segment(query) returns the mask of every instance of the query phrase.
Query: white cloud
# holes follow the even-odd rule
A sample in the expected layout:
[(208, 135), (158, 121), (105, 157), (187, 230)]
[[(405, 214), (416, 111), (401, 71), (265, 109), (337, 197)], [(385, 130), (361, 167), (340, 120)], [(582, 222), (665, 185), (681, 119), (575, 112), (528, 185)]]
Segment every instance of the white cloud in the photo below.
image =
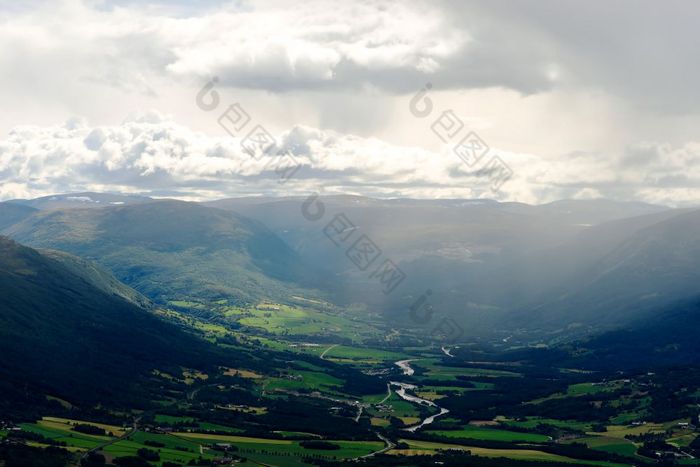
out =
[[(275, 145), (256, 159), (241, 148), (241, 137), (214, 137), (190, 130), (157, 113), (131, 116), (120, 125), (93, 127), (80, 120), (72, 120), (61, 126), (42, 127), (30, 126), (18, 127), (0, 142), (0, 199), (83, 191), (117, 191), (196, 199), (204, 199), (253, 194), (286, 195), (305, 194), (323, 187), (326, 191), (378, 196), (489, 198), (537, 203), (569, 197), (588, 198), (599, 196), (676, 204), (690, 203), (700, 197), (700, 181), (685, 169), (700, 164), (700, 143), (677, 148), (648, 144), (641, 153), (642, 161), (625, 170), (640, 149), (632, 148), (625, 154), (612, 158), (589, 154), (574, 154), (557, 161), (548, 161), (531, 155), (492, 150), (513, 169), (513, 176), (495, 193), (491, 188), (492, 179), (485, 167), (490, 156), (470, 169), (447, 146), (438, 152), (392, 145), (375, 138), (365, 138), (298, 126), (277, 136)], [(280, 183), (284, 172), (274, 171), (282, 161), (288, 169), (290, 159), (301, 167), (285, 184)], [(648, 157), (649, 148), (660, 153), (659, 157)]]
[[(695, 33), (693, 6), (673, 2), (661, 9), (630, 3), (611, 9), (595, 4), (578, 5), (574, 11), (557, 1), (525, 6), (504, 2), (396, 0), (359, 1), (321, 0), (291, 4), (280, 0), (183, 2), (178, 0), (64, 0), (23, 3), (0, 1), (0, 98), (6, 111), (0, 114), (0, 132), (27, 123), (1, 142), (0, 188), (3, 198), (90, 188), (156, 192), (194, 197), (227, 194), (300, 192), (322, 183), (330, 189), (373, 195), (488, 197), (534, 202), (570, 197), (602, 196), (679, 203), (698, 201), (697, 160), (698, 94), (693, 87), (700, 69), (692, 59)], [(222, 103), (240, 102), (291, 148), (294, 143), (305, 168), (282, 188), (260, 164), (245, 157), (236, 141), (202, 134), (223, 134), (212, 115), (195, 108), (194, 95), (211, 75), (218, 75)], [(436, 111), (452, 107), (467, 123), (480, 122), (477, 128), (516, 173), (498, 193), (490, 192), (484, 171), (467, 170), (448, 149), (440, 149), (428, 124), (407, 112), (408, 100), (429, 80)], [(184, 126), (154, 116), (117, 124), (131, 109), (157, 108), (174, 115)], [(77, 121), (59, 128), (51, 125), (71, 115), (85, 115), (93, 126)], [(335, 129), (339, 132), (312, 130), (310, 126)], [(591, 36), (606, 42), (603, 48)]]
[(218, 74), (224, 84), (281, 91), (323, 85), (358, 87), (374, 73), (414, 71), (423, 74), (431, 74), (439, 70), (461, 47), (467, 39), (466, 33), (448, 25), (442, 12), (426, 3), (407, 3), (396, 0), (383, 0), (375, 2), (353, 2), (312, 0), (291, 5), (287, 2), (269, 0), (240, 5), (230, 4), (187, 17), (170, 16), (166, 11), (141, 8), (137, 5), (100, 9), (76, 0), (66, 0), (27, 11), (0, 11), (0, 64), (18, 66), (19, 72), (36, 76), (36, 70), (53, 68), (63, 73), (66, 67), (84, 79), (149, 94), (156, 92), (150, 82), (161, 76), (206, 79)]

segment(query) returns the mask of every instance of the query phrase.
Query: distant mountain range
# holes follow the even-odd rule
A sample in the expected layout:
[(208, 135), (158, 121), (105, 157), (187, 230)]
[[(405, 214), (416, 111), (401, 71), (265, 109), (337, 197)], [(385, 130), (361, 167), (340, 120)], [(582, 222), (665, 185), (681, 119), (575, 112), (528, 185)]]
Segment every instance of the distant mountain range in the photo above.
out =
[[(627, 325), (673, 303), (700, 295), (697, 264), (700, 259), (700, 211), (604, 200), (578, 201), (569, 200), (537, 206), (481, 200), (383, 200), (351, 196), (321, 196), (309, 206), (306, 198), (241, 198), (199, 203), (91, 193), (82, 193), (0, 203), (0, 232), (32, 247), (58, 249), (98, 263), (151, 300), (225, 299), (252, 304), (263, 300), (288, 301), (298, 297), (320, 297), (342, 306), (358, 302), (381, 311), (397, 325), (412, 326), (405, 310), (429, 289), (431, 307), (459, 321), (466, 331), (477, 334), (523, 330), (534, 335), (592, 333)], [(348, 248), (364, 234), (381, 250), (377, 260), (363, 270), (348, 258)], [(389, 294), (384, 293), (374, 271), (387, 259), (404, 271), (405, 279)], [(339, 218), (346, 224), (347, 243), (330, 237)]]
[[(240, 302), (255, 302), (264, 298), (279, 299), (297, 293), (303, 285), (312, 282), (313, 274), (305, 269), (297, 254), (260, 223), (230, 212), (192, 203), (170, 200), (144, 202), (139, 198), (139, 202), (85, 209), (81, 201), (75, 201), (72, 208), (56, 208), (52, 200), (51, 209), (25, 212), (15, 215), (16, 223), (4, 229), (4, 233), (29, 246), (61, 250), (95, 261), (110, 270), (115, 276), (140, 292), (157, 301), (231, 298)], [(14, 203), (2, 203), (0, 212), (17, 208)], [(100, 199), (95, 194), (84, 194), (80, 198)]]

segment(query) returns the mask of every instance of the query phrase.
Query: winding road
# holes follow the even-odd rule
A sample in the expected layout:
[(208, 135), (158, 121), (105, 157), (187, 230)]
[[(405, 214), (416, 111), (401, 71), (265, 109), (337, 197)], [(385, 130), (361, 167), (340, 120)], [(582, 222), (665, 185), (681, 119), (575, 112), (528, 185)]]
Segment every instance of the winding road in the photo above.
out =
[(396, 444), (381, 434), (377, 432), (374, 433), (385, 443), (385, 447), (379, 450), (354, 459), (355, 460), (372, 457), (379, 454), (382, 454), (396, 447)]
[(324, 350), (320, 356), (321, 360), (325, 360), (325, 355), (331, 350), (339, 345), (340, 344), (334, 344)]

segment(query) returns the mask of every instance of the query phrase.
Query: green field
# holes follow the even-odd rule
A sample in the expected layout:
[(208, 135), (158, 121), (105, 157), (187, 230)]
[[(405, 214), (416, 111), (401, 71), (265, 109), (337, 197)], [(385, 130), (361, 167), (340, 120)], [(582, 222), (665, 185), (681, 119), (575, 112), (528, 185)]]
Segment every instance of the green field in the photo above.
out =
[(348, 459), (359, 457), (381, 449), (385, 444), (378, 441), (345, 441), (327, 440), (330, 442), (339, 445), (340, 449), (331, 451), (311, 449), (306, 449), (301, 446), (299, 441), (232, 436), (198, 434), (194, 433), (176, 433), (177, 437), (197, 443), (208, 445), (213, 445), (219, 443), (227, 443), (235, 446), (239, 449), (238, 454), (260, 462), (268, 462), (279, 465), (282, 457), (287, 457), (282, 465), (298, 465), (295, 461), (289, 464), (286, 459), (291, 460), (289, 456), (300, 458), (306, 455), (318, 455), (331, 458)]
[(169, 425), (181, 423), (194, 423), (195, 419), (190, 417), (186, 417), (174, 416), (168, 415), (156, 414), (154, 418), (156, 423), (165, 424)]
[(550, 440), (549, 436), (533, 433), (526, 433), (497, 429), (480, 427), (468, 425), (459, 430), (426, 431), (427, 434), (442, 436), (449, 438), (460, 439), (472, 439), (494, 441), (500, 441), (513, 442), (517, 441), (528, 442), (546, 442)]
[(33, 424), (26, 423), (19, 426), (25, 431), (39, 434), (54, 441), (66, 443), (67, 446), (74, 447), (86, 450), (95, 448), (113, 439), (112, 437), (91, 435), (76, 432), (71, 430), (71, 426), (67, 424), (53, 422), (45, 420), (41, 420)]
[(520, 373), (504, 370), (500, 370), (472, 367), (452, 367), (440, 365), (440, 359), (431, 358), (429, 359), (422, 359), (411, 362), (411, 366), (424, 369), (425, 373), (421, 376), (416, 378), (418, 380), (424, 380), (429, 379), (449, 382), (457, 380), (459, 376), (486, 377), (522, 377)]
[(237, 320), (241, 325), (281, 336), (286, 335), (330, 335), (348, 338), (354, 342), (361, 342), (368, 337), (377, 337), (381, 335), (380, 330), (357, 317), (350, 317), (343, 314), (335, 315), (307, 308), (295, 307), (279, 304), (267, 304), (269, 305), (243, 309), (235, 307), (227, 307), (224, 315), (229, 318)]
[(586, 444), (590, 448), (603, 451), (632, 457), (636, 454), (637, 446), (632, 442), (624, 439), (605, 437), (607, 436), (593, 436), (591, 437), (581, 438), (573, 440), (573, 442), (582, 443)]
[(342, 345), (334, 346), (334, 347), (325, 354), (325, 359), (340, 360), (347, 360), (364, 362), (369, 363), (392, 361), (404, 359), (408, 359), (410, 356), (404, 353), (389, 351), (378, 349), (359, 347), (351, 347)]
[(589, 465), (606, 466), (613, 467), (622, 466), (626, 465), (599, 461), (584, 461), (544, 452), (531, 449), (493, 449), (451, 444), (411, 440), (404, 439), (400, 441), (408, 444), (410, 450), (394, 450), (389, 452), (393, 454), (429, 454), (437, 452), (440, 450), (455, 449), (468, 450), (473, 455), (494, 458), (502, 457), (515, 460), (530, 461), (546, 461)]
[[(159, 465), (165, 461), (184, 464), (201, 456), (205, 458), (212, 458), (213, 456), (204, 449), (200, 454), (200, 447), (198, 443), (183, 439), (179, 439), (174, 436), (137, 432), (127, 440), (121, 440), (103, 449), (104, 454), (115, 457), (136, 456), (138, 450), (144, 448), (158, 452), (160, 459)], [(148, 446), (143, 443), (147, 440), (156, 442), (166, 445), (163, 447), (156, 447)]]
[(266, 378), (265, 383), (265, 389), (269, 391), (274, 391), (275, 389), (292, 390), (298, 390), (306, 388), (314, 390), (332, 391), (339, 388), (344, 382), (339, 379), (324, 373), (307, 371), (290, 371), (290, 379), (284, 378)]
[(521, 421), (498, 419), (503, 425), (528, 429), (532, 429), (541, 424), (553, 426), (559, 428), (568, 429), (586, 432), (592, 430), (592, 423), (581, 422), (572, 420), (561, 420), (548, 418), (528, 417), (527, 420)]

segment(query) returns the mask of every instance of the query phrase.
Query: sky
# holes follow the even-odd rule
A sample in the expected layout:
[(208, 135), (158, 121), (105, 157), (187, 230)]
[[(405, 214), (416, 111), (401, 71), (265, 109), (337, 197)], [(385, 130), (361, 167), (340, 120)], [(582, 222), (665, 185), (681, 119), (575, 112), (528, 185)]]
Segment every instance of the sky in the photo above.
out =
[(576, 2), (564, 0), (512, 1), (325, 0), (321, 1), (129, 1), (67, 0), (0, 2), (0, 200), (82, 191), (124, 192), (195, 200), (254, 195), (303, 195), (315, 191), (382, 197), (445, 198), (483, 198), (539, 204), (565, 198), (633, 200), (675, 206), (694, 206), (700, 202), (700, 64), (699, 3), (683, 1)]

